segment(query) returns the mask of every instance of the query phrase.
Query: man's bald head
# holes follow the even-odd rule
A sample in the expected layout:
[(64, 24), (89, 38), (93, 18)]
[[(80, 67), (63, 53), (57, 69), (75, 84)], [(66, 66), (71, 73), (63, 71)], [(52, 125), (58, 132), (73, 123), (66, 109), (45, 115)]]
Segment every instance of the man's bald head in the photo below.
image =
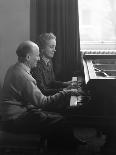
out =
[(38, 48), (39, 51), (39, 49), (38, 45), (31, 41), (25, 41), (21, 43), (18, 47), (16, 51), (17, 56), (20, 58), (25, 58), (28, 53), (32, 53), (33, 52), (33, 48)]
[(38, 45), (31, 41), (25, 41), (21, 43), (18, 47), (16, 51), (16, 53), (18, 57), (18, 61), (22, 63), (25, 63), (28, 67), (29, 65), (29, 69), (30, 68), (36, 67), (37, 63), (37, 62), (40, 58), (39, 53), (40, 55), (39, 50), (39, 49)]

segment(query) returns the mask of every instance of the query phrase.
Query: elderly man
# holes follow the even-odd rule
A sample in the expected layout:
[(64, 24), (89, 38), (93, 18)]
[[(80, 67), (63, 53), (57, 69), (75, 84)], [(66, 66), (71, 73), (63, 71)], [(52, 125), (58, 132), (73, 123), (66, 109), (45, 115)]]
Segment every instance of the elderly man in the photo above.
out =
[[(39, 52), (39, 47), (34, 42), (30, 41), (25, 41), (19, 45), (16, 51), (16, 53), (18, 57), (18, 62), (9, 68), (6, 74), (4, 81), (3, 88), (3, 92), (1, 106), (3, 129), (11, 132), (22, 133), (40, 133), (47, 136), (49, 140), (55, 141), (51, 144), (55, 144), (57, 142), (58, 145), (66, 145), (71, 146), (75, 140), (73, 136), (72, 131), (70, 127), (66, 122), (65, 117), (59, 114), (52, 112), (52, 108), (57, 108), (60, 104), (60, 107), (66, 109), (67, 105), (64, 101), (63, 103), (64, 98), (70, 96), (73, 92), (73, 94), (77, 94), (77, 90), (64, 90), (51, 96), (44, 96), (40, 90), (37, 86), (36, 81), (32, 76), (30, 73), (30, 70), (37, 65), (37, 61), (40, 59)], [(51, 110), (51, 112), (48, 112), (47, 109)]]
[(40, 35), (37, 42), (40, 48), (40, 60), (39, 60), (36, 68), (32, 69), (32, 76), (36, 79), (37, 83), (37, 85), (41, 90), (44, 95), (52, 95), (56, 93), (60, 90), (61, 90), (66, 87), (70, 85), (70, 81), (66, 82), (56, 81), (53, 69), (52, 60), (53, 57), (56, 50), (55, 51), (56, 45), (56, 36), (52, 33), (44, 33)]

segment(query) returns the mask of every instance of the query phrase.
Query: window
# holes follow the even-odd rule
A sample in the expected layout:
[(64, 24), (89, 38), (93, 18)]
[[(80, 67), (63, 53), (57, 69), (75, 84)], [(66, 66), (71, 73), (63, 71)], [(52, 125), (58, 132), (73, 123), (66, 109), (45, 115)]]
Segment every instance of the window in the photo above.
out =
[(116, 0), (79, 0), (79, 21), (80, 39), (81, 43), (87, 43), (87, 42), (103, 44), (110, 43), (116, 43)]

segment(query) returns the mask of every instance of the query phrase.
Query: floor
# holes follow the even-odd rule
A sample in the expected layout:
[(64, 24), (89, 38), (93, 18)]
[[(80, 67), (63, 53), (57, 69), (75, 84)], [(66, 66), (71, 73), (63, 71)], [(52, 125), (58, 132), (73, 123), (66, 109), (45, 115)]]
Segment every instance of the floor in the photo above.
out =
[[(97, 137), (95, 136), (94, 138), (94, 135), (92, 139), (91, 137), (86, 145), (80, 145), (82, 144), (78, 145), (78, 146), (75, 151), (73, 150), (69, 150), (68, 148), (64, 150), (58, 150), (60, 149), (55, 150), (51, 149), (52, 150), (45, 149), (44, 151), (42, 150), (26, 148), (27, 149), (8, 149), (8, 148), (6, 149), (0, 148), (0, 155), (112, 155), (116, 154), (116, 148), (115, 137), (112, 141), (109, 139), (105, 139), (105, 142), (104, 140), (104, 136)], [(87, 131), (89, 130), (86, 130), (86, 133), (88, 133)], [(91, 132), (89, 133), (92, 133), (92, 129)], [(90, 134), (86, 134), (89, 135), (90, 137)], [(82, 137), (85, 138), (85, 137), (86, 136)], [(84, 132), (85, 134), (85, 129)]]
[(102, 149), (98, 151), (93, 149), (92, 147), (90, 148), (87, 147), (89, 146), (78, 146), (80, 147), (76, 150), (78, 151), (69, 150), (71, 151), (67, 150), (60, 150), (54, 151), (50, 150), (52, 151), (47, 151), (47, 150), (43, 152), (42, 151), (34, 150), (27, 149), (25, 150), (11, 150), (13, 149), (9, 150), (8, 149), (6, 150), (2, 150), (0, 151), (0, 155), (112, 155), (116, 154), (116, 152), (109, 148), (108, 149), (106, 145), (106, 148), (102, 150)]

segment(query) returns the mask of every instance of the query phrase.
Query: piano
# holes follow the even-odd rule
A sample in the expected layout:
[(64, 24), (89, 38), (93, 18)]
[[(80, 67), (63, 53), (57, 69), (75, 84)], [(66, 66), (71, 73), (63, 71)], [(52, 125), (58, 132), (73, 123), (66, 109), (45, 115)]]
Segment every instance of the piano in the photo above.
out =
[(85, 103), (76, 110), (72, 112), (72, 117), (76, 117), (77, 124), (82, 126), (89, 127), (96, 127), (109, 132), (111, 128), (112, 129), (116, 130), (116, 51), (114, 51), (104, 50), (106, 51), (100, 50), (95, 51), (87, 50), (82, 54), (83, 67), (84, 69), (84, 78), (86, 89), (91, 99), (86, 103)]

